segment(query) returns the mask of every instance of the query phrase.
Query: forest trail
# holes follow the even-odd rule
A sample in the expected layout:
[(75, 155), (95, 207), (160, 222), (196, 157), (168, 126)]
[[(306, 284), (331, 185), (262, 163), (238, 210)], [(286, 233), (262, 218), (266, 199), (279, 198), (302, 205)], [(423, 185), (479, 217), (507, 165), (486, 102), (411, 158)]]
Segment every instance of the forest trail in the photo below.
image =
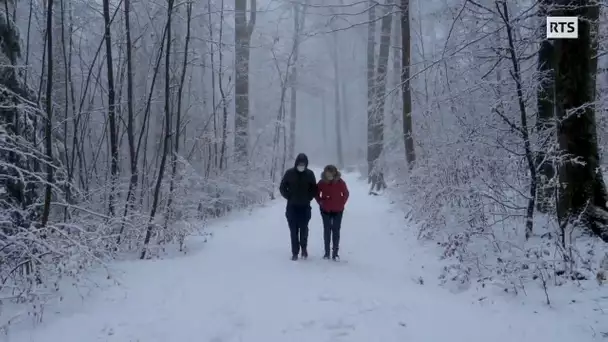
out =
[(313, 216), (310, 226), (309, 260), (290, 261), (289, 234), (284, 215), (284, 201), (279, 199), (262, 208), (234, 215), (209, 227), (214, 236), (200, 249), (185, 256), (161, 260), (123, 262), (116, 266), (123, 269), (121, 284), (102, 291), (71, 312), (49, 313), (43, 323), (31, 329), (11, 329), (6, 336), (9, 342), (88, 342), (101, 341), (124, 342), (320, 342), (336, 341), (361, 342), (435, 342), (439, 341), (462, 342), (491, 341), (528, 342), (591, 341), (585, 327), (557, 312), (507, 304), (483, 304), (465, 295), (454, 294), (427, 282), (423, 285), (415, 281), (426, 271), (421, 268), (426, 254), (416, 241), (405, 239), (403, 214), (392, 206), (386, 197), (367, 195), (368, 186), (354, 175), (344, 175), (352, 194), (342, 223), (341, 262), (322, 260), (322, 228), (317, 206), (313, 202)]

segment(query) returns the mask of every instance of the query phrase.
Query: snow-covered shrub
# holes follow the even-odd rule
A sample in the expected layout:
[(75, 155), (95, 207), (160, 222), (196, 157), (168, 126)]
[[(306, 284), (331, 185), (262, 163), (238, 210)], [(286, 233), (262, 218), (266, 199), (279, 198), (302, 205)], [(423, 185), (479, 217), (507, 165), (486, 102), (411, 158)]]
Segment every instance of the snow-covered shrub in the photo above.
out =
[[(415, 168), (409, 172), (403, 160), (404, 153), (400, 133), (388, 130), (387, 134), (399, 141), (399, 145), (387, 141), (386, 160), (391, 187), (390, 192), (407, 207), (420, 230), (419, 237), (436, 241), (442, 249), (446, 266), (441, 277), (445, 283), (455, 283), (464, 288), (476, 283), (483, 287), (492, 283), (508, 291), (518, 291), (531, 281), (541, 286), (558, 285), (568, 281), (594, 278), (605, 245), (585, 232), (562, 230), (556, 221), (555, 206), (552, 200), (546, 214), (534, 211), (532, 235), (526, 238), (531, 181), (528, 157), (534, 159), (543, 142), (551, 139), (536, 129), (536, 90), (542, 76), (536, 72), (538, 46), (540, 21), (528, 3), (509, 4), (509, 23), (499, 13), (502, 7), (480, 9), (473, 6), (449, 4), (436, 9), (416, 3), (423, 18), (446, 18), (449, 25), (442, 28), (435, 26), (442, 20), (432, 20), (434, 26), (421, 19), (422, 30), (451, 32), (449, 36), (422, 37), (425, 53), (412, 55), (414, 110), (413, 114), (416, 161)], [(548, 146), (548, 158), (557, 164), (555, 148)], [(527, 132), (530, 149), (526, 147), (523, 131)], [(433, 65), (427, 61), (439, 61)]]
[[(17, 304), (25, 315), (41, 315), (45, 301), (62, 297), (64, 288), (81, 284), (92, 270), (110, 260), (128, 258), (162, 256), (167, 249), (182, 250), (188, 242), (186, 236), (203, 232), (208, 221), (270, 199), (277, 180), (269, 178), (271, 149), (267, 143), (273, 136), (273, 130), (261, 133), (262, 144), (250, 152), (249, 162), (236, 162), (232, 150), (234, 135), (232, 130), (234, 93), (232, 46), (222, 41), (233, 39), (234, 31), (227, 24), (230, 14), (208, 9), (212, 2), (189, 2), (176, 9), (172, 30), (169, 72), (165, 73), (166, 37), (167, 7), (133, 2), (133, 14), (144, 9), (150, 16), (142, 23), (131, 17), (132, 92), (127, 91), (126, 37), (123, 13), (118, 11), (111, 25), (115, 102), (114, 112), (109, 109), (108, 55), (102, 34), (104, 25), (100, 4), (71, 3), (53, 7), (61, 20), (53, 20), (53, 51), (47, 51), (44, 27), (48, 2), (32, 2), (31, 7), (6, 3), (9, 14), (0, 13), (0, 313), (0, 329), (13, 319), (3, 315), (8, 306)], [(50, 159), (46, 150), (46, 86), (49, 82), (52, 114)], [(255, 105), (251, 105), (252, 123), (263, 125), (274, 120), (274, 114), (261, 113), (253, 123)], [(264, 89), (262, 106), (273, 106), (279, 101)], [(187, 19), (189, 12), (191, 21), (189, 46), (186, 52)], [(53, 77), (46, 76), (49, 56), (53, 61)], [(47, 166), (51, 166), (54, 174), (51, 184), (47, 183)], [(112, 139), (117, 145), (118, 160), (113, 162)], [(44, 199), (47, 185), (51, 188), (51, 202)], [(116, 119), (113, 136), (109, 118), (113, 113)], [(47, 222), (42, 219), (45, 205), (50, 209)], [(27, 37), (18, 34), (27, 29)], [(252, 100), (261, 98), (252, 92)]]

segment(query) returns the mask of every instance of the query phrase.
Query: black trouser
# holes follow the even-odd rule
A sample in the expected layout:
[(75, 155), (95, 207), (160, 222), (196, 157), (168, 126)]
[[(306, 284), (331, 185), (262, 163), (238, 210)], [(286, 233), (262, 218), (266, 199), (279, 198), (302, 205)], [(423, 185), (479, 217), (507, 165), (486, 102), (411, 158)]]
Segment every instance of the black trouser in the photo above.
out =
[(332, 245), (334, 254), (338, 254), (337, 253), (339, 249), (340, 233), (341, 224), (343, 212), (327, 212), (321, 211), (324, 229), (324, 241), (325, 253), (329, 255), (330, 247), (330, 242), (334, 244)]
[(299, 206), (297, 205), (288, 205), (286, 209), (286, 216), (288, 224), (290, 230), (292, 255), (298, 255), (301, 247), (304, 251), (307, 247), (308, 234), (309, 232), (308, 225), (311, 218), (311, 209), (310, 205)]

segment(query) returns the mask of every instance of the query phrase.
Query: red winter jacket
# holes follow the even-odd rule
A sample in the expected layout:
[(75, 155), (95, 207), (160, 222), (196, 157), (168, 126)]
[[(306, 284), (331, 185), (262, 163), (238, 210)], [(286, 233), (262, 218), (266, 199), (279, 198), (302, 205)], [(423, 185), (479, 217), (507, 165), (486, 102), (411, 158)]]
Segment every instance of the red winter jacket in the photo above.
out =
[(339, 176), (335, 180), (329, 181), (322, 179), (317, 183), (317, 194), (315, 198), (323, 212), (342, 212), (344, 209), (349, 196), (349, 192), (346, 184)]

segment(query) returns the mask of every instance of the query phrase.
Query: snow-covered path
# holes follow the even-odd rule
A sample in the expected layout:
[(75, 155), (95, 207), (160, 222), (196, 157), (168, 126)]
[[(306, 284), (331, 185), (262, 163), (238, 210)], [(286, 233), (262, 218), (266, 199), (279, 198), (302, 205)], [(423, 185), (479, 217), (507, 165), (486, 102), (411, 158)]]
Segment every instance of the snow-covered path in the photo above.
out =
[(322, 260), (322, 229), (317, 207), (313, 206), (313, 218), (310, 225), (310, 259), (295, 262), (290, 260), (289, 235), (284, 216), (284, 201), (278, 199), (266, 207), (237, 215), (210, 228), (214, 235), (201, 250), (186, 256), (163, 260), (122, 263), (127, 271), (122, 278), (122, 285), (105, 291), (86, 301), (84, 306), (74, 312), (48, 316), (44, 324), (30, 330), (14, 330), (7, 336), (9, 342), (91, 342), (96, 341), (139, 342), (317, 342), (334, 341), (363, 342), (440, 342), (510, 341), (525, 342), (590, 341), (590, 336), (567, 317), (548, 309), (536, 314), (531, 309), (507, 304), (483, 306), (466, 296), (452, 294), (429, 284), (421, 285), (412, 280), (419, 276), (420, 266), (415, 255), (417, 242), (403, 239), (403, 215), (393, 209), (386, 198), (367, 196), (367, 185), (350, 176), (348, 181), (352, 195), (344, 218), (341, 248), (342, 263)]

